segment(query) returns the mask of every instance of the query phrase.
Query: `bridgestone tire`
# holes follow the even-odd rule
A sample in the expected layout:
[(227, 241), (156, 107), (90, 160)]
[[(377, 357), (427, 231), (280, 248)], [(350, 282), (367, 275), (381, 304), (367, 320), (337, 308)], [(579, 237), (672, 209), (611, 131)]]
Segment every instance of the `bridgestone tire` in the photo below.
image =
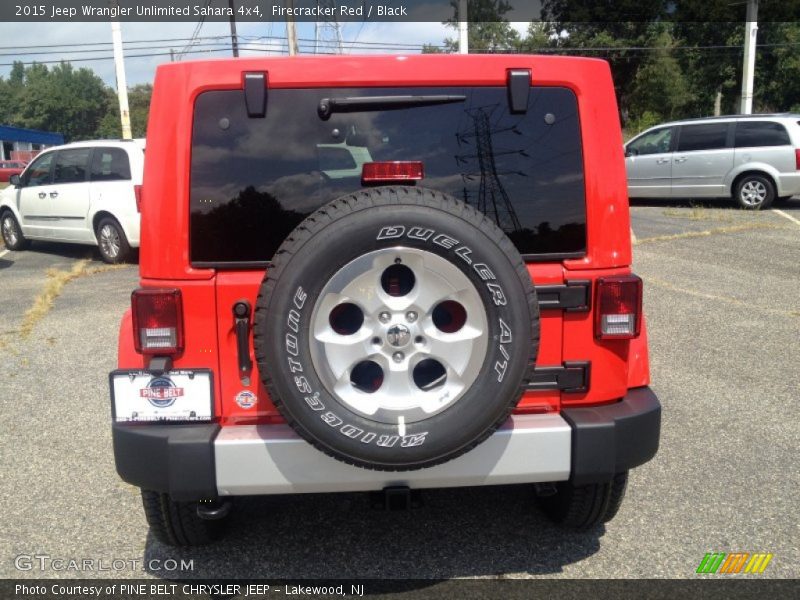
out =
[(548, 518), (565, 528), (579, 530), (587, 530), (613, 519), (619, 511), (627, 487), (628, 471), (615, 474), (610, 482), (583, 485), (577, 486), (569, 482), (557, 482), (556, 487), (556, 494), (538, 498), (539, 505)]
[(141, 490), (142, 500), (146, 518), (152, 535), (162, 543), (172, 546), (196, 546), (208, 544), (217, 540), (222, 537), (226, 523), (225, 519), (212, 521), (201, 519), (197, 513), (198, 502), (179, 502), (172, 500), (168, 494), (147, 490)]
[[(375, 470), (398, 471), (429, 467), (463, 455), (489, 437), (506, 419), (517, 404), (531, 377), (539, 340), (539, 315), (535, 290), (522, 258), (502, 231), (483, 214), (452, 197), (420, 187), (383, 187), (364, 190), (336, 199), (307, 218), (280, 246), (261, 286), (254, 321), (254, 346), (260, 374), (275, 406), (298, 434), (324, 453), (346, 463)], [(476, 355), (476, 368), (462, 377), (475, 379), (451, 396), (435, 397), (443, 408), (430, 412), (414, 406), (414, 419), (401, 424), (388, 408), (385, 412), (390, 418), (377, 419), (346, 402), (315, 361), (312, 319), (318, 318), (325, 299), (319, 297), (329, 283), (348, 273), (344, 267), (392, 252), (400, 256), (422, 255), (429, 264), (443, 265), (453, 280), (465, 281), (478, 307), (467, 318), (483, 319), (485, 328), (474, 344), (485, 349)], [(369, 312), (360, 327), (379, 327)], [(388, 377), (393, 376), (391, 359), (401, 352), (386, 356)], [(401, 397), (414, 403), (421, 397), (421, 391)], [(385, 339), (395, 346), (403, 341), (388, 332)], [(406, 330), (404, 339), (426, 340)], [(383, 284), (383, 278), (375, 278), (375, 295)], [(350, 379), (343, 394), (353, 394)], [(418, 295), (426, 291), (422, 285), (412, 291)], [(406, 374), (415, 368), (409, 357)], [(417, 352), (408, 341), (409, 356)], [(394, 287), (384, 293), (401, 294)], [(354, 368), (344, 371), (353, 378)], [(402, 311), (391, 318), (403, 319)], [(420, 315), (419, 328), (427, 316)]]

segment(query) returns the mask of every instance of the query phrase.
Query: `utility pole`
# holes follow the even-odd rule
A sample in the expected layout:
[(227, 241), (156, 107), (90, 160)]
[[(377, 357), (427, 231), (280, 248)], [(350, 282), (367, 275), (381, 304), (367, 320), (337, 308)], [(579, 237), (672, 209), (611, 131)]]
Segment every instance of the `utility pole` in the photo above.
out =
[(758, 0), (747, 0), (744, 54), (744, 59), (741, 96), (740, 114), (752, 114), (754, 71), (755, 67), (757, 32), (757, 22)]
[(299, 52), (297, 37), (296, 26), (293, 13), (294, 7), (294, 0), (286, 0), (286, 7), (290, 10), (287, 14), (286, 28), (287, 28), (288, 51), (290, 56), (296, 56)]
[(120, 24), (119, 20), (115, 19), (111, 21), (113, 49), (116, 75), (117, 91), (119, 102), (122, 133), (122, 139), (132, 139), (126, 79), (123, 52), (122, 38)]
[(459, 24), (458, 22), (459, 36), (459, 54), (469, 54), (468, 41), (468, 21), (467, 8), (468, 0), (459, 0), (458, 16)]
[(237, 33), (236, 28), (235, 15), (234, 0), (229, 0), (229, 7), (231, 12), (230, 19), (231, 43), (233, 57), (239, 57), (239, 53)]

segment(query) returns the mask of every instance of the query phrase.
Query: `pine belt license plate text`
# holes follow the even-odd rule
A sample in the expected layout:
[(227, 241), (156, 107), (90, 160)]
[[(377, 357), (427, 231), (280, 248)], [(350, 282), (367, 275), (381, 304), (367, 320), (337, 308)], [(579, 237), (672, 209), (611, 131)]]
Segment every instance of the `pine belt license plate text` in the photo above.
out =
[(110, 376), (113, 420), (117, 422), (189, 421), (208, 421), (212, 419), (212, 380), (210, 371), (196, 370), (176, 370), (157, 375), (144, 371), (113, 371)]

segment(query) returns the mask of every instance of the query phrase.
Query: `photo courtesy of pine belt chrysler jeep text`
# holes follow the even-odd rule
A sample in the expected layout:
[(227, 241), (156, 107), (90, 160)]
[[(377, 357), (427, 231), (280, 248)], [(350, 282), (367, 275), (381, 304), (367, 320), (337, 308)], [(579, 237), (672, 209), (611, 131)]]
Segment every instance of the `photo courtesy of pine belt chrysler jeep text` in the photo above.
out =
[(413, 489), (527, 483), (547, 516), (570, 528), (591, 528), (616, 516), (631, 469), (653, 458), (659, 443), (660, 403), (651, 390), (641, 280), (631, 272), (630, 224), (621, 134), (609, 66), (603, 61), (563, 56), (410, 56), (257, 58), (177, 63), (159, 66), (152, 99), (142, 198), (140, 282), (120, 326), (118, 369), (110, 374), (114, 453), (119, 476), (140, 489), (152, 535), (173, 546), (203, 544), (220, 536), (235, 496), (385, 490), (387, 501), (403, 503)]

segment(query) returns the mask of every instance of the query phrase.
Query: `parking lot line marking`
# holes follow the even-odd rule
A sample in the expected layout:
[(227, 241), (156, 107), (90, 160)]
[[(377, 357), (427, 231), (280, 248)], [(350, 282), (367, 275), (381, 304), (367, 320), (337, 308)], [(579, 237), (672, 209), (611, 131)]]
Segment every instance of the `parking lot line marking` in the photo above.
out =
[(773, 209), (773, 212), (778, 214), (783, 217), (793, 222), (798, 225), (800, 225), (800, 220), (799, 220), (780, 209)]
[(10, 252), (10, 251), (6, 249), (7, 250), (0, 251), (0, 258), (1, 258)]

